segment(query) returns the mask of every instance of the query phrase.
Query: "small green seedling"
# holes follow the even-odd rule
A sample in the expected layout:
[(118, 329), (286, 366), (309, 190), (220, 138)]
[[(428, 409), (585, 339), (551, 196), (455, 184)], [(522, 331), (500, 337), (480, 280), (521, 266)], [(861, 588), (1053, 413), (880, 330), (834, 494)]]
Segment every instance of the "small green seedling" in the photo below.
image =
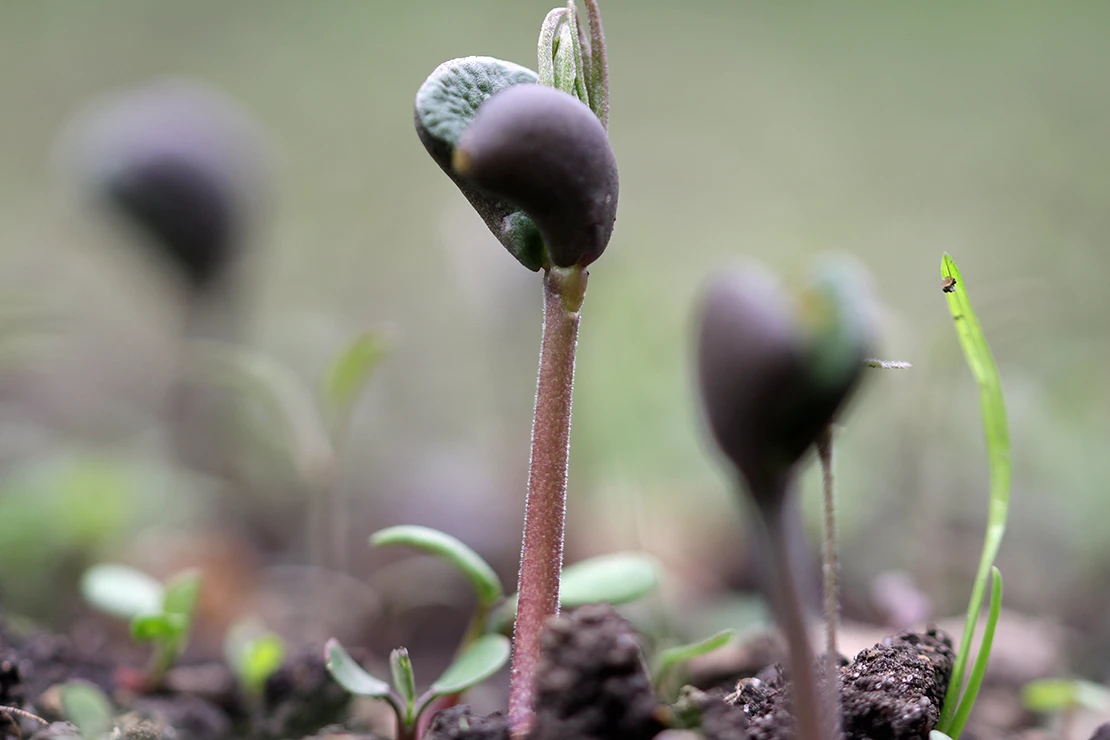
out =
[[(510, 654), (510, 643), (505, 634), (512, 630), (516, 609), (517, 595), (506, 597), (502, 583), (493, 569), (475, 552), (455, 537), (427, 527), (404, 525), (383, 529), (369, 537), (373, 546), (407, 546), (441, 558), (459, 569), (469, 581), (476, 595), (475, 611), (457, 649), (455, 662), (425, 693), (417, 696), (407, 651), (402, 647), (391, 654), (392, 685), (369, 674), (356, 663), (336, 640), (329, 640), (326, 653), (328, 670), (336, 681), (353, 694), (381, 699), (390, 703), (398, 717), (399, 738), (413, 738), (421, 714), (431, 702), (442, 697), (454, 697), (492, 675), (504, 665)], [(596, 602), (623, 603), (638, 599), (657, 588), (659, 580), (659, 566), (655, 559), (641, 553), (615, 553), (590, 559), (565, 568), (562, 577), (562, 605), (569, 608)]]
[(163, 584), (145, 573), (123, 565), (104, 564), (88, 569), (81, 581), (81, 593), (91, 605), (104, 612), (130, 621), (131, 636), (137, 641), (153, 643), (154, 651), (145, 676), (147, 687), (151, 689), (160, 685), (167, 671), (175, 662), (186, 646), (201, 585), (200, 573), (193, 570), (182, 572)]
[(427, 690), (417, 696), (413, 672), (407, 650), (400, 648), (393, 651), (390, 658), (393, 686), (366, 671), (332, 638), (326, 646), (327, 668), (332, 677), (349, 692), (355, 695), (384, 700), (391, 706), (397, 717), (397, 740), (412, 740), (416, 738), (418, 723), (422, 714), (436, 699), (461, 693), (495, 674), (509, 660), (510, 644), (507, 637), (491, 634), (478, 637)]
[[(987, 444), (990, 474), (990, 493), (986, 536), (968, 608), (964, 629), (937, 729), (957, 740), (970, 713), (989, 657), (991, 645), (987, 635), (993, 635), (1001, 604), (1002, 579), (994, 564), (1005, 530), (1010, 497), (1011, 464), (1009, 435), (1006, 412), (999, 373), (981, 327), (969, 300), (965, 283), (954, 260), (946, 252), (942, 259), (942, 289), (947, 299), (963, 352), (980, 390), (981, 412)], [(988, 581), (992, 584), (988, 619), (981, 647), (970, 674), (967, 669), (973, 639)]]
[(667, 648), (656, 654), (651, 664), (652, 684), (660, 694), (664, 683), (676, 668), (693, 659), (720, 649), (730, 642), (736, 635), (736, 631), (732, 629), (726, 629), (699, 641)]
[(1084, 710), (1101, 715), (1110, 714), (1110, 688), (1101, 684), (1079, 679), (1051, 678), (1031, 681), (1022, 687), (1021, 698), (1023, 706), (1030, 711), (1040, 714), (1056, 716), (1057, 735), (1063, 740), (1069, 740), (1077, 710)]
[(235, 623), (228, 632), (225, 638), (224, 648), (225, 660), (233, 672), (244, 695), (253, 699), (261, 698), (268, 678), (281, 667), (285, 654), (285, 643), (278, 635), (265, 629), (260, 623), (252, 619), (244, 619)]

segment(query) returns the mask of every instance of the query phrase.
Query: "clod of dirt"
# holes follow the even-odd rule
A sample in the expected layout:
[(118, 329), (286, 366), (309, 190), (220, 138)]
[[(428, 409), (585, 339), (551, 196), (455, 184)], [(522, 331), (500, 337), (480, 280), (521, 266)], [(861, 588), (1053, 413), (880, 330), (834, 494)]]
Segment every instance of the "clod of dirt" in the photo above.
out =
[(428, 729), (423, 736), (423, 740), (509, 740), (510, 735), (508, 719), (500, 712), (485, 716), (473, 715), (469, 706), (461, 705), (445, 709), (437, 713)]
[[(859, 653), (854, 660), (840, 669), (843, 733), (846, 740), (926, 740), (938, 721), (954, 658), (951, 640), (943, 633), (931, 628), (925, 633), (903, 632)], [(711, 740), (793, 740), (795, 724), (790, 713), (791, 693), (787, 673), (779, 664), (768, 668), (755, 678), (743, 681), (725, 701), (734, 708), (723, 712), (712, 700), (703, 699), (698, 702), (703, 712), (703, 733)], [(814, 669), (819, 678), (824, 672), (819, 663)]]
[(340, 720), (350, 701), (350, 696), (327, 672), (323, 648), (311, 646), (298, 651), (284, 662), (281, 668), (267, 679), (264, 690), (262, 706), (253, 723), (261, 736), (283, 738), (309, 735)]
[(608, 740), (648, 740), (664, 729), (657, 716), (659, 708), (634, 630), (611, 606), (599, 604), (581, 607), (573, 612), (549, 620), (543, 637), (541, 658), (537, 666), (535, 694), (535, 723), (529, 740), (586, 740), (593, 738)]

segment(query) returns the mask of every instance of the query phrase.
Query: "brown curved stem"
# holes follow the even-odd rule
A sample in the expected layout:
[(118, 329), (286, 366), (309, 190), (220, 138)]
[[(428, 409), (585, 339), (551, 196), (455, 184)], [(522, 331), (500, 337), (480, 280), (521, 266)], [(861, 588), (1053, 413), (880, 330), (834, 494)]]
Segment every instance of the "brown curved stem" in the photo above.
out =
[[(762, 507), (762, 513), (767, 532), (773, 569), (774, 599), (778, 621), (789, 646), (789, 667), (793, 689), (793, 714), (796, 724), (796, 737), (806, 740), (829, 740), (832, 735), (827, 724), (821, 721), (822, 712), (814, 674), (814, 654), (810, 643), (801, 596), (796, 579), (796, 567), (789, 542), (784, 505)], [(788, 482), (784, 480), (771, 484), (782, 489), (776, 492), (758, 492), (757, 500), (785, 502)]]
[(559, 581), (562, 565), (566, 490), (575, 353), (579, 323), (579, 311), (585, 291), (587, 273), (583, 268), (552, 269), (544, 275), (544, 323), (532, 439), (530, 468), (518, 589), (518, 608), (515, 622), (509, 703), (509, 719), (514, 737), (522, 737), (531, 726), (536, 666), (540, 655), (542, 629), (547, 619), (558, 613)]
[(826, 704), (834, 734), (839, 734), (839, 713), (840, 699), (839, 676), (839, 654), (837, 644), (837, 634), (839, 625), (838, 576), (839, 569), (837, 543), (836, 508), (833, 469), (833, 434), (831, 424), (817, 438), (816, 447), (822, 473), (824, 516), (824, 531), (822, 563), (826, 641)]

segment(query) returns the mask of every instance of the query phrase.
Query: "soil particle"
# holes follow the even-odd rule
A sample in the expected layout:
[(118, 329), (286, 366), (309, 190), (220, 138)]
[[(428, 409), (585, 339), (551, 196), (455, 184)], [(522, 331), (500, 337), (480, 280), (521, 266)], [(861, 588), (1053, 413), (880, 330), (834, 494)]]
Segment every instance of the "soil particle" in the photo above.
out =
[(509, 740), (509, 720), (500, 712), (485, 716), (473, 715), (469, 706), (462, 705), (444, 709), (436, 714), (429, 728), (423, 736), (424, 740)]
[(255, 717), (256, 732), (264, 737), (299, 737), (317, 732), (320, 728), (340, 721), (352, 697), (327, 672), (323, 648), (309, 646), (297, 652), (286, 660), (280, 669), (268, 678), (265, 685), (262, 704)]
[(664, 729), (658, 718), (658, 705), (633, 628), (609, 605), (590, 605), (549, 620), (543, 637), (541, 657), (537, 667), (535, 724), (529, 740), (586, 740), (590, 738), (609, 740), (648, 740)]
[(178, 740), (217, 740), (230, 736), (232, 725), (228, 715), (214, 704), (200, 697), (184, 694), (171, 695), (152, 695), (136, 697), (132, 716), (125, 715), (119, 722), (122, 727), (155, 726), (160, 730), (154, 737), (171, 735)]
[[(853, 662), (840, 668), (843, 735), (850, 740), (926, 740), (938, 720), (954, 657), (950, 638), (931, 628), (926, 633), (904, 632), (858, 654)], [(722, 712), (713, 701), (702, 699), (703, 733), (712, 740), (791, 740), (794, 736), (794, 721), (789, 713), (791, 697), (786, 671), (778, 665), (767, 668), (755, 678), (741, 681), (735, 692), (725, 698), (732, 711)], [(819, 665), (815, 669), (819, 677), (823, 672)]]

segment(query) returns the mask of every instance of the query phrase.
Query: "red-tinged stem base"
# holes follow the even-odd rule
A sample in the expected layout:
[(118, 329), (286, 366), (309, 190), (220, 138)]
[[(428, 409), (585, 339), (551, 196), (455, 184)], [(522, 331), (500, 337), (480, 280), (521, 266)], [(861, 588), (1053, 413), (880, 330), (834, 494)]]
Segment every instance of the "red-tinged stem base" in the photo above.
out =
[(558, 613), (559, 583), (562, 565), (566, 491), (574, 368), (580, 309), (586, 286), (586, 272), (583, 268), (551, 269), (544, 275), (544, 324), (532, 438), (530, 472), (526, 505), (510, 685), (509, 718), (514, 737), (523, 737), (531, 726), (536, 666), (540, 656), (542, 630), (547, 619)]

